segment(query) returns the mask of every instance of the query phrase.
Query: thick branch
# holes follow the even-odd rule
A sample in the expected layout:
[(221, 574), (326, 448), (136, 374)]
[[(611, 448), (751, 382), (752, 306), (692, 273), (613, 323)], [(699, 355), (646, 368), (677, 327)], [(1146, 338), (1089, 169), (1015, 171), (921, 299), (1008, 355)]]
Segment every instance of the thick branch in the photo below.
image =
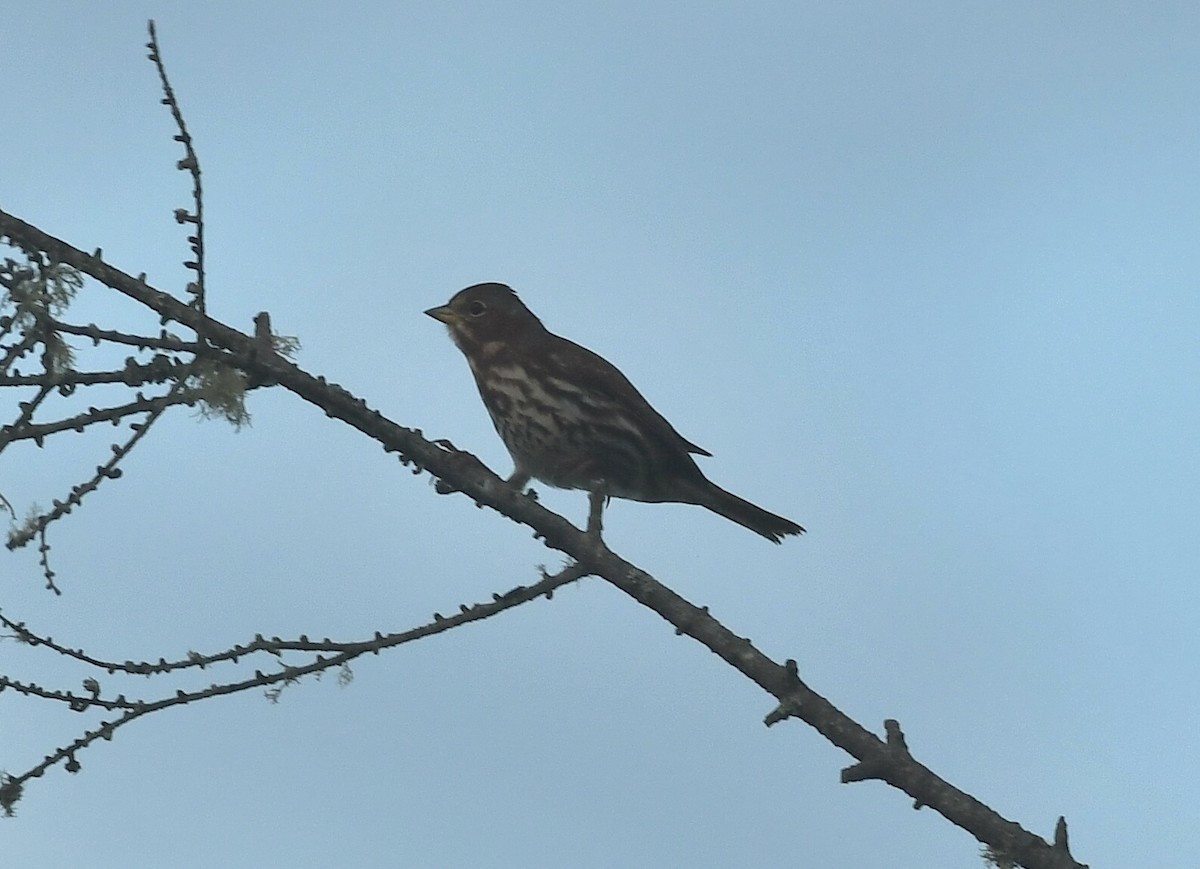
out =
[(723, 626), (704, 609), (696, 607), (562, 518), (514, 490), (472, 456), (447, 444), (427, 441), (417, 431), (394, 424), (345, 390), (311, 375), (276, 355), (257, 353), (254, 338), (238, 332), (113, 267), (0, 211), (0, 236), (11, 235), (155, 310), (163, 318), (180, 322), (206, 340), (227, 350), (251, 377), (278, 384), (379, 442), (387, 450), (441, 478), (439, 492), (462, 491), (472, 499), (534, 529), (547, 545), (566, 553), (675, 626), (678, 632), (693, 637), (777, 699), (780, 707), (770, 718), (799, 717), (883, 779), (1029, 869), (1081, 869), (1068, 853), (998, 814), (863, 728), (802, 682), (793, 666), (777, 663)]

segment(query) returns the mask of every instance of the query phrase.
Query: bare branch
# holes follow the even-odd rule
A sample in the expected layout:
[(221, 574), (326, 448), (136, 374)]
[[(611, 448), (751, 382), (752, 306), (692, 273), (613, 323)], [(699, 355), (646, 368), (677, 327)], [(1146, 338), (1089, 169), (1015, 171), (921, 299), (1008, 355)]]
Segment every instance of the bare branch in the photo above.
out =
[(52, 523), (68, 513), (82, 502), (83, 497), (96, 490), (104, 479), (117, 479), (121, 474), (118, 464), (130, 452), (162, 414), (165, 409), (175, 403), (171, 400), (177, 396), (188, 379), (185, 375), (177, 381), (159, 403), (151, 408), (142, 422), (134, 427), (134, 432), (124, 445), (115, 444), (111, 447), (112, 455), (107, 462), (97, 467), (95, 475), (85, 483), (75, 486), (65, 501), (55, 501), (53, 509), (46, 513), (33, 519), (22, 528), (17, 529), (10, 535), (6, 545), (10, 551), (24, 546), (35, 536), (42, 535), (42, 546), (46, 546), (44, 535), (45, 529)]
[(848, 769), (846, 781), (877, 778), (909, 794), (918, 805), (928, 805), (990, 846), (1012, 857), (1028, 869), (1080, 867), (1065, 851), (1013, 823), (939, 777), (911, 757), (898, 725), (887, 725), (887, 742), (870, 733), (804, 684), (793, 661), (785, 666), (770, 659), (745, 639), (731, 632), (702, 608), (696, 607), (556, 514), (547, 511), (534, 499), (514, 490), (470, 454), (456, 450), (447, 442), (429, 442), (416, 431), (397, 425), (342, 388), (329, 384), (275, 354), (259, 352), (261, 342), (207, 317), (196, 310), (103, 262), (98, 255), (90, 256), (0, 211), (0, 234), (17, 237), (155, 310), (166, 321), (178, 321), (226, 353), (253, 381), (275, 383), (378, 442), (386, 451), (399, 453), (402, 462), (435, 474), (439, 493), (463, 492), (477, 502), (531, 528), (548, 546), (571, 555), (584, 570), (600, 576), (672, 624), (677, 632), (694, 638), (777, 699), (779, 706), (768, 718), (769, 724), (790, 717), (800, 718), (860, 762)]
[(518, 586), (504, 593), (494, 594), (491, 604), (460, 605), (458, 614), (447, 617), (434, 612), (432, 621), (407, 631), (384, 634), (378, 633), (370, 640), (339, 642), (328, 639), (314, 641), (303, 635), (295, 640), (257, 636), (250, 642), (207, 656), (190, 651), (185, 658), (169, 662), (162, 658), (158, 662), (112, 661), (96, 658), (79, 649), (73, 649), (57, 643), (50, 637), (36, 634), (22, 622), (16, 622), (0, 613), (0, 625), (12, 632), (12, 638), (34, 647), (43, 646), (63, 656), (102, 670), (109, 674), (120, 673), (144, 676), (153, 676), (191, 668), (204, 669), (211, 665), (226, 662), (237, 663), (239, 659), (257, 653), (277, 655), (283, 652), (313, 652), (361, 655), (365, 653), (374, 653), (448, 631), (464, 625), (484, 620), (544, 596), (549, 600), (556, 589), (588, 575), (580, 565), (572, 564), (552, 576), (542, 570), (542, 580), (530, 586)]
[(199, 159), (193, 147), (192, 138), (188, 130), (173, 89), (169, 81), (158, 44), (155, 24), (152, 19), (148, 24), (150, 40), (147, 45), (149, 59), (156, 65), (164, 95), (162, 103), (168, 106), (178, 129), (175, 139), (185, 147), (185, 157), (177, 163), (177, 168), (190, 173), (193, 183), (193, 196), (194, 210), (190, 214), (181, 208), (175, 211), (176, 221), (181, 224), (193, 224), (196, 232), (187, 238), (195, 259), (186, 261), (182, 265), (196, 273), (196, 280), (188, 285), (187, 290), (194, 298), (194, 307), (203, 314), (206, 308), (204, 224), (203, 215), (203, 197)]
[(21, 624), (0, 615), (0, 624), (12, 631), (15, 638), (32, 646), (44, 646), (59, 654), (107, 671), (152, 676), (224, 661), (237, 663), (238, 659), (258, 652), (279, 656), (284, 651), (318, 652), (310, 664), (284, 665), (269, 674), (257, 670), (253, 677), (189, 692), (181, 690), (155, 701), (127, 700), (122, 694), (111, 701), (100, 697), (99, 684), (93, 680), (84, 680), (91, 697), (65, 691), (52, 690), (0, 676), (0, 692), (10, 688), (23, 695), (65, 703), (74, 711), (81, 712), (93, 707), (124, 713), (117, 719), (84, 732), (79, 738), (47, 755), (41, 762), (20, 775), (7, 775), (0, 783), (0, 809), (10, 814), (26, 783), (60, 762), (71, 772), (79, 771), (77, 754), (99, 738), (110, 739), (117, 729), (147, 714), (216, 697), (279, 685), (271, 699), (278, 699), (278, 690), (307, 676), (347, 666), (354, 659), (483, 620), (541, 597), (551, 598), (555, 589), (586, 576), (588, 572), (576, 563), (551, 576), (542, 571), (542, 580), (531, 586), (520, 586), (502, 594), (493, 595), (491, 604), (462, 605), (458, 614), (448, 617), (435, 613), (431, 622), (403, 632), (384, 635), (378, 632), (372, 639), (348, 643), (314, 642), (302, 637), (296, 642), (258, 636), (252, 643), (210, 656), (191, 654), (184, 660), (173, 662), (106, 662), (57, 644), (48, 637), (39, 637)]

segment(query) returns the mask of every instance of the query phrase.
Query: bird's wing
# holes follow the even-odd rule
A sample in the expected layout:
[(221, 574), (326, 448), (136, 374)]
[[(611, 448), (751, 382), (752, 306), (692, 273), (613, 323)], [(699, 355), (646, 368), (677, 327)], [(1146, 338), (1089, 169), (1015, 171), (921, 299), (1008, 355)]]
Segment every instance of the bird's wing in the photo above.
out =
[(548, 333), (551, 343), (548, 355), (554, 367), (553, 374), (590, 392), (606, 396), (654, 433), (665, 443), (678, 447), (688, 453), (709, 456), (713, 454), (683, 438), (660, 413), (656, 411), (626, 377), (613, 365), (597, 354), (567, 339)]

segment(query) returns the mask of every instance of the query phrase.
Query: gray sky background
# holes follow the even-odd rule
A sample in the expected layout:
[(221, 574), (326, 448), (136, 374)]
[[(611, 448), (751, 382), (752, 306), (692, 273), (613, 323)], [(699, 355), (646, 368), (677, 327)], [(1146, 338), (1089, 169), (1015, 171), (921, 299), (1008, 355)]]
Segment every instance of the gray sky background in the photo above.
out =
[[(171, 291), (182, 292), (186, 243), (171, 210), (191, 204), (172, 125), (144, 50), (146, 18), (156, 17), (167, 63), (202, 160), (207, 196), (210, 314), (243, 330), (266, 308), (279, 332), (302, 338), (301, 366), (342, 384), (397, 421), (452, 440), (506, 475), (511, 466), (446, 330), (420, 313), (477, 280), (510, 282), (549, 327), (607, 356), (690, 439), (714, 453), (702, 467), (719, 484), (807, 526), (809, 535), (777, 547), (697, 507), (613, 502), (605, 531), (610, 545), (777, 658), (796, 657), (809, 684), (869, 728), (898, 717), (916, 758), (1009, 817), (1046, 835), (1065, 813), (1076, 857), (1095, 866), (1179, 867), (1195, 852), (1200, 633), (1197, 410), (1200, 9), (1193, 3), (619, 4), (262, 3), (32, 3), (3, 12), (6, 122), (0, 128), (0, 206)], [(974, 839), (885, 786), (837, 783), (847, 758), (797, 721), (764, 729), (771, 698), (604, 583), (592, 580), (494, 620), (357, 663), (351, 686), (306, 680), (273, 705), (255, 693), (157, 715), (80, 755), (81, 774), (50, 771), (0, 827), (6, 866), (916, 866), (951, 869), (980, 865)], [(283, 393), (258, 392), (248, 430), (176, 414), (52, 538), (63, 598), (43, 592), (34, 551), (6, 557), (3, 611), (58, 640), (119, 661), (218, 650), (261, 634), (355, 639), (407, 627), (535, 578), (535, 564), (559, 562), (517, 525), (433, 489), (355, 433)], [(115, 429), (4, 453), (2, 492), (21, 510), (62, 497), (106, 457)], [(90, 722), (7, 693), (0, 697), (0, 768), (21, 772)], [(64, 688), (91, 674), (4, 641), (3, 670)], [(156, 323), (90, 285), (72, 318), (153, 330)], [(543, 491), (545, 503), (582, 523), (583, 494)], [(147, 695), (155, 684), (102, 677), (106, 691)], [(232, 677), (233, 671), (201, 673), (189, 686)]]

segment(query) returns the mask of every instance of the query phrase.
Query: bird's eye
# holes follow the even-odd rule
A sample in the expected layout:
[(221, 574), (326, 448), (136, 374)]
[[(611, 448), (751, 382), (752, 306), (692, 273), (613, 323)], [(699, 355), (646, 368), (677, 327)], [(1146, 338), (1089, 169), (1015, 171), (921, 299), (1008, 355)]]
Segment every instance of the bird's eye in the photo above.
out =
[(480, 316), (486, 312), (487, 306), (482, 301), (476, 300), (470, 303), (467, 310), (470, 315), (474, 317)]

